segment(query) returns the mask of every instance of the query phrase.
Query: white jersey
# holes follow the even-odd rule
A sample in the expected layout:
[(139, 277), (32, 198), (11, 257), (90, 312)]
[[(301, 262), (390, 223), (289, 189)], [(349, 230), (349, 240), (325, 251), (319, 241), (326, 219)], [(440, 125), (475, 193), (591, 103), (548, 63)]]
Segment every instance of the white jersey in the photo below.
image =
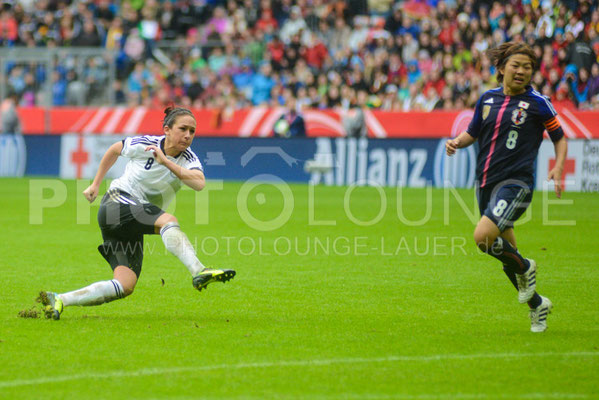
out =
[[(143, 203), (151, 203), (161, 208), (166, 209), (182, 185), (181, 180), (166, 167), (157, 162), (151, 151), (144, 151), (149, 145), (160, 147), (164, 153), (164, 145), (165, 135), (161, 136), (139, 136), (126, 138), (123, 142), (123, 147), (121, 155), (130, 159), (126, 166), (124, 174), (119, 178), (112, 181), (110, 189), (119, 189), (128, 193)], [(186, 169), (196, 169), (203, 171), (202, 165), (195, 153), (189, 148), (175, 157), (165, 156), (170, 160)]]

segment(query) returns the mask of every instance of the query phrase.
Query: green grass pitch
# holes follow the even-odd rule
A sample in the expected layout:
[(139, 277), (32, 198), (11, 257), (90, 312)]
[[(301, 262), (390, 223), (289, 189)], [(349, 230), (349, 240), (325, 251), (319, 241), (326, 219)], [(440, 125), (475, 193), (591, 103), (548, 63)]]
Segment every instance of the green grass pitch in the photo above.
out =
[(599, 269), (598, 244), (599, 198), (597, 194), (565, 193), (561, 204), (537, 191), (530, 209), (531, 220), (515, 228), (521, 253), (538, 261), (538, 292), (551, 298), (555, 306), (546, 333), (531, 334), (526, 306), (517, 303), (517, 295), (494, 259), (478, 253), (471, 238), (474, 225), (468, 215), (477, 211), (472, 189), (447, 192), (440, 189), (383, 189), (288, 185), (289, 191), (270, 185), (250, 186), (232, 182), (198, 196), (189, 189), (179, 192), (174, 212), (206, 265), (237, 269), (237, 277), (225, 285), (217, 282), (198, 294), (185, 267), (165, 251), (159, 236), (146, 237), (147, 254), (135, 293), (126, 299), (95, 307), (67, 307), (60, 321), (17, 317), (19, 311), (36, 305), (33, 300), (41, 289), (63, 292), (111, 277), (111, 271), (96, 249), (102, 240), (95, 220), (99, 199), (90, 207), (79, 193), (87, 182), (31, 179), (0, 179), (2, 295), (0, 299), (0, 398), (5, 399), (246, 399), (293, 398), (306, 399), (546, 399), (599, 398)]

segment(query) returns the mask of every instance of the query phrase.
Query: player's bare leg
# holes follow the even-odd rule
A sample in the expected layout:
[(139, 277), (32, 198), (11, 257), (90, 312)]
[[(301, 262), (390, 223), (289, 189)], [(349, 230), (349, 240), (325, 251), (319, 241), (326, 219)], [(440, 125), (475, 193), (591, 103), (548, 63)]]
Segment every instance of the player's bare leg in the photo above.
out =
[(137, 282), (137, 276), (134, 271), (129, 268), (125, 266), (117, 266), (115, 269), (113, 274), (114, 280), (116, 280), (120, 283), (124, 297), (131, 295), (133, 292)]

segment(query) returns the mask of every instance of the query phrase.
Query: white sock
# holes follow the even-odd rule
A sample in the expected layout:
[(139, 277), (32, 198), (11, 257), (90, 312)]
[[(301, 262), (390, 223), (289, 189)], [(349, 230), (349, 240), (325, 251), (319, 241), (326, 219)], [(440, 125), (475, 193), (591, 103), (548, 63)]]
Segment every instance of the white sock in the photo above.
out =
[(192, 276), (199, 274), (205, 267), (199, 260), (196, 255), (194, 249), (191, 244), (185, 233), (181, 231), (178, 224), (168, 223), (160, 231), (161, 236), (167, 250), (176, 256), (188, 269)]
[(113, 300), (123, 298), (123, 289), (120, 283), (115, 279), (112, 280), (96, 282), (84, 288), (59, 295), (65, 307), (73, 305), (84, 306), (98, 305), (112, 301)]

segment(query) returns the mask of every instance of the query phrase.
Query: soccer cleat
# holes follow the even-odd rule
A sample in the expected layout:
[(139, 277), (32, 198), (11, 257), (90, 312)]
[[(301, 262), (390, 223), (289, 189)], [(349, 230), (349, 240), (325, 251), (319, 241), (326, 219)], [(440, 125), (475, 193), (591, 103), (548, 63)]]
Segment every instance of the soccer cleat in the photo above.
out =
[(530, 310), (531, 327), (531, 331), (536, 333), (540, 332), (544, 332), (547, 328), (547, 323), (546, 321), (547, 315), (551, 313), (553, 306), (552, 302), (548, 298), (541, 296), (543, 302), (536, 308)]
[(223, 270), (217, 269), (210, 269), (206, 268), (192, 279), (192, 281), (194, 288), (200, 291), (207, 288), (208, 284), (218, 281), (223, 283), (228, 281), (236, 275), (236, 271), (228, 269)]
[(536, 287), (536, 264), (534, 260), (528, 259), (530, 266), (528, 270), (522, 274), (516, 274), (517, 281), (518, 287), (518, 299), (520, 303), (525, 303), (529, 301), (535, 293)]
[(63, 304), (61, 300), (56, 293), (52, 292), (47, 292), (41, 291), (39, 295), (38, 300), (42, 303), (44, 312), (47, 319), (51, 318), (58, 321), (63, 310)]

